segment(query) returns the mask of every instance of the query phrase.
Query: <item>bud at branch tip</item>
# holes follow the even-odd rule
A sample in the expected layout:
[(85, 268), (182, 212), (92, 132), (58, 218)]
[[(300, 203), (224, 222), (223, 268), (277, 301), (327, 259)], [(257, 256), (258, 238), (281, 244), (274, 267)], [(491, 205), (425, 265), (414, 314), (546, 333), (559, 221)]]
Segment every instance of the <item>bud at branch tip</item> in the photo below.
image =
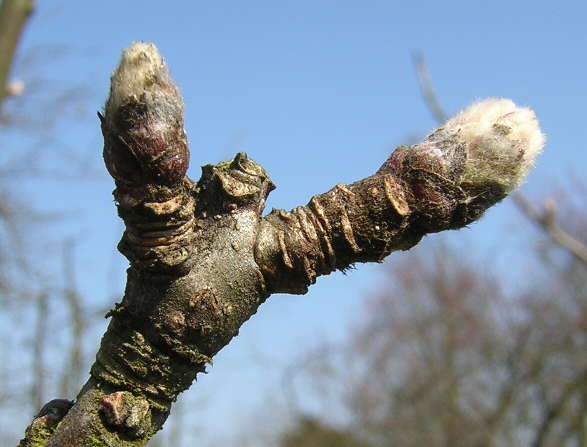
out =
[(501, 185), (507, 193), (521, 184), (532, 167), (536, 157), (541, 151), (545, 141), (545, 136), (541, 131), (536, 117), (532, 109), (516, 106), (512, 100), (491, 98), (474, 103), (447, 122), (443, 127), (447, 134), (453, 135), (466, 145), (466, 160), (461, 180), (461, 184), (475, 187), (492, 183)]
[(135, 42), (123, 51), (119, 64), (111, 76), (111, 87), (110, 94), (106, 108), (115, 110), (133, 98), (138, 100), (145, 90), (156, 88), (163, 82), (169, 85), (170, 79), (168, 70), (163, 59), (154, 44), (143, 42)]
[(102, 120), (102, 129), (105, 141), (104, 150), (104, 158), (107, 169), (117, 181), (127, 184), (152, 184), (169, 185), (178, 184), (185, 175), (189, 162), (189, 152), (183, 124), (183, 100), (169, 73), (167, 66), (154, 44), (139, 42), (124, 50), (119, 64), (112, 74), (110, 94), (105, 106), (105, 114)]

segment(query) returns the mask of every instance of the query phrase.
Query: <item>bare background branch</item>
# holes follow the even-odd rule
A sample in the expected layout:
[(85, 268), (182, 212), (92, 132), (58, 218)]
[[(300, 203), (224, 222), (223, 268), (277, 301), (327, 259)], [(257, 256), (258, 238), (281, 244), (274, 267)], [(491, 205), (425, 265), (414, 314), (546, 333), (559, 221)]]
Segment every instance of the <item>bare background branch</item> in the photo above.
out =
[(14, 60), (14, 55), (22, 34), (25, 25), (34, 8), (34, 0), (3, 0), (0, 6), (0, 47), (0, 107), (6, 97), (15, 92), (9, 88), (8, 80)]

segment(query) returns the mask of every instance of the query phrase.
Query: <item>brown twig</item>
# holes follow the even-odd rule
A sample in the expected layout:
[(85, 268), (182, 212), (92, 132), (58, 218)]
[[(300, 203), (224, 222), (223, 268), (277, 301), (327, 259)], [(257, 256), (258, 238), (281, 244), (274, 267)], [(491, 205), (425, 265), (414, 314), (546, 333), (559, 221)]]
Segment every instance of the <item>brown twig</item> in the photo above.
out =
[(556, 424), (559, 419), (559, 415), (563, 412), (573, 396), (574, 396), (577, 390), (585, 386), (585, 382), (586, 376), (585, 371), (580, 371), (576, 378), (568, 383), (563, 389), (559, 397), (552, 403), (548, 405), (545, 405), (543, 416), (538, 426), (532, 442), (530, 446), (537, 447), (541, 447), (546, 445), (549, 434), (554, 424)]
[(556, 218), (556, 211), (554, 202), (547, 201), (542, 211), (537, 210), (521, 193), (515, 193), (512, 197), (518, 208), (524, 215), (539, 226), (543, 230), (559, 245), (566, 250), (577, 260), (584, 264), (587, 264), (587, 246), (566, 232), (559, 224)]
[(63, 299), (69, 311), (71, 336), (71, 344), (69, 350), (69, 358), (66, 368), (62, 375), (60, 383), (60, 393), (64, 396), (71, 395), (79, 384), (82, 375), (83, 355), (83, 343), (85, 334), (86, 322), (83, 313), (81, 298), (75, 285), (75, 272), (74, 268), (75, 264), (73, 257), (74, 244), (71, 240), (64, 242), (63, 251), (63, 272), (66, 283), (65, 289), (63, 292)]
[(430, 78), (426, 61), (422, 53), (418, 51), (414, 51), (412, 54), (412, 60), (424, 101), (430, 111), (437, 122), (439, 124), (446, 122), (449, 117), (442, 106), (438, 98), (434, 89)]
[(7, 80), (13, 64), (15, 51), (27, 20), (30, 16), (34, 9), (34, 0), (3, 0), (0, 5), (0, 106), (3, 101), (10, 93)]
[(48, 308), (48, 297), (46, 293), (42, 293), (37, 299), (37, 319), (34, 336), (34, 343), (32, 353), (33, 372), (34, 376), (31, 394), (31, 400), (35, 409), (41, 408), (44, 401), (45, 379), (45, 375), (44, 354), (46, 349), (48, 336), (47, 332)]

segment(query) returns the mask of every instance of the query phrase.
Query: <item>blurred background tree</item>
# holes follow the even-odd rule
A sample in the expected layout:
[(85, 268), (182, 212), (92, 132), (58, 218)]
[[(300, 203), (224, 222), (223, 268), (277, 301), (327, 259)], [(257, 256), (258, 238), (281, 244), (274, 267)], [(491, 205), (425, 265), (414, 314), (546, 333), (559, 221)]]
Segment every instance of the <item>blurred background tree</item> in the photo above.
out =
[(15, 425), (22, 416), (36, 413), (52, 396), (72, 396), (79, 388), (90, 360), (85, 348), (87, 331), (97, 320), (99, 310), (85, 302), (76, 282), (75, 239), (52, 236), (49, 229), (72, 216), (61, 210), (69, 208), (56, 197), (54, 209), (48, 212), (37, 207), (34, 191), (38, 184), (57, 179), (73, 185), (81, 181), (75, 170), (84, 170), (82, 154), (70, 150), (58, 136), (64, 124), (83, 120), (88, 90), (82, 83), (72, 84), (48, 77), (45, 68), (67, 57), (68, 49), (42, 44), (23, 53), (17, 50), (28, 21), (35, 9), (34, 0), (5, 0), (0, 5), (0, 164), (0, 310), (3, 314), (0, 335), (0, 414), (13, 415), (14, 421), (0, 419), (0, 444), (15, 445)]
[[(439, 246), (418, 249), (396, 268), (390, 269), (374, 297), (368, 299), (356, 329), (342, 345), (323, 346), (305, 359), (306, 368), (297, 380), (314, 387), (314, 397), (323, 400), (323, 407), (332, 409), (341, 431), (351, 433), (370, 446), (537, 446), (584, 445), (587, 434), (587, 362), (582, 354), (587, 343), (585, 282), (586, 266), (572, 260), (552, 259), (566, 256), (554, 247), (540, 253), (545, 269), (527, 290), (499, 282), (488, 265), (471, 264), (455, 247)], [(301, 425), (283, 437), (283, 447), (294, 435), (305, 438), (297, 445), (310, 445), (322, 436)], [(334, 422), (320, 413), (312, 419), (317, 426)], [(299, 421), (307, 421), (309, 416), (301, 412)]]

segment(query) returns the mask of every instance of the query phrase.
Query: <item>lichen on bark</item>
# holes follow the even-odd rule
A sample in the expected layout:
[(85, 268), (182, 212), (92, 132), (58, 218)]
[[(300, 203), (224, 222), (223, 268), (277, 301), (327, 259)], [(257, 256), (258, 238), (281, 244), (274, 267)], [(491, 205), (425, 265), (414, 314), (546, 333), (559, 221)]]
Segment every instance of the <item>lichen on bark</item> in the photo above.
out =
[(379, 262), (393, 251), (410, 249), (427, 233), (459, 228), (479, 218), (487, 208), (501, 200), (521, 181), (544, 142), (533, 113), (505, 100), (491, 100), (475, 104), (416, 145), (399, 147), (372, 176), (348, 185), (340, 184), (291, 211), (275, 210), (263, 216), (265, 201), (275, 186), (263, 168), (243, 153), (217, 165), (204, 166), (198, 183), (184, 176), (190, 159), (183, 124), (183, 101), (154, 45), (138, 43), (126, 50), (112, 77), (111, 92), (101, 119), (106, 167), (115, 180), (114, 198), (126, 228), (118, 248), (130, 262), (124, 298), (108, 314), (112, 321), (102, 339), (90, 377), (73, 406), (44, 446), (92, 446), (97, 440), (108, 446), (142, 446), (164, 423), (175, 400), (212, 361), (213, 356), (236, 336), (242, 324), (257, 312), (259, 305), (275, 292), (305, 293), (318, 276), (362, 262)]

